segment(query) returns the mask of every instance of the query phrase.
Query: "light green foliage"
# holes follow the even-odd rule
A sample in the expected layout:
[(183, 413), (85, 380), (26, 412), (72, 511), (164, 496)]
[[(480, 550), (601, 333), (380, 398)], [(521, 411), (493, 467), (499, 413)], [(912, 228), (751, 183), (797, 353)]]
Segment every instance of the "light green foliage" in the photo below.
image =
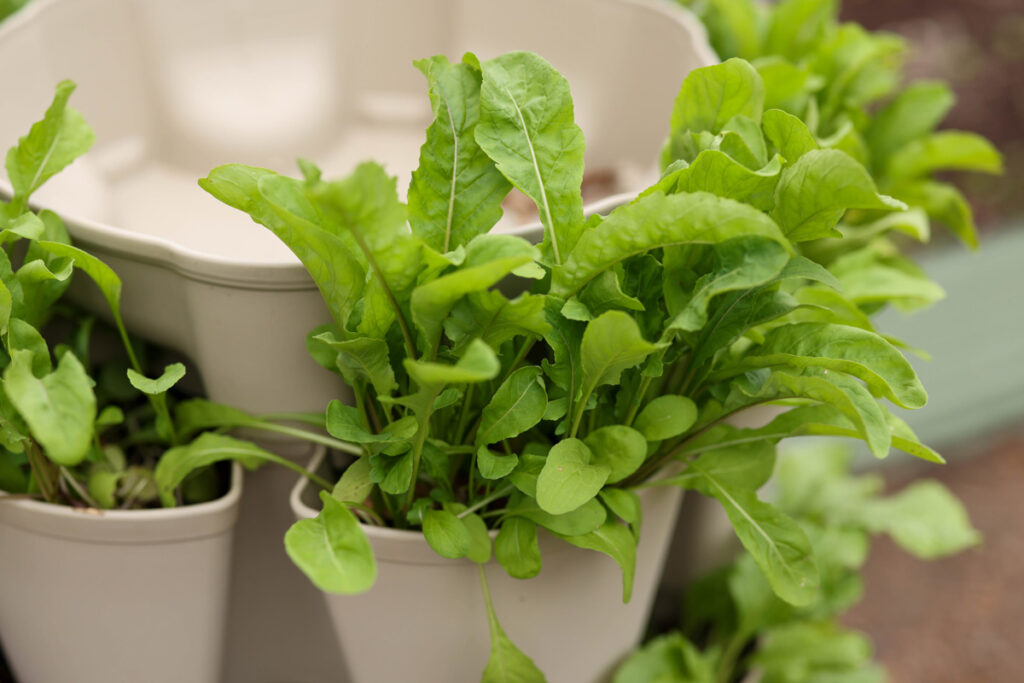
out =
[(480, 120), (475, 131), (476, 141), (492, 159), (501, 173), (536, 204), (545, 228), (545, 239), (542, 247), (553, 263), (560, 264), (575, 245), (583, 225), (582, 201), (580, 190), (583, 174), (584, 134), (573, 121), (573, 107), (568, 81), (539, 56), (523, 52), (513, 52), (483, 63), (483, 83), (480, 93)]
[(185, 374), (185, 366), (179, 362), (167, 366), (161, 376), (155, 379), (147, 378), (129, 367), (127, 373), (128, 379), (135, 388), (146, 394), (152, 395), (165, 393), (179, 381)]
[[(368, 162), (340, 181), (327, 180), (307, 161), (300, 181), (246, 166), (215, 169), (202, 185), (280, 235), (303, 260), (326, 299), (335, 323), (310, 333), (309, 346), (318, 363), (343, 375), (354, 393), (354, 406), (331, 401), (321, 421), (332, 437), (316, 437), (361, 453), (334, 489), (320, 518), (292, 529), (290, 550), (317, 585), (365, 588), (372, 576), (348, 519), (421, 531), (438, 555), (484, 563), (493, 555), (511, 577), (530, 578), (542, 568), (537, 528), (612, 558), (622, 569), (624, 599), (631, 594), (646, 486), (680, 486), (718, 500), (748, 552), (746, 563), (706, 594), (736, 603), (737, 640), (703, 654), (683, 641), (666, 641), (657, 651), (676, 660), (664, 667), (655, 655), (635, 667), (669, 680), (725, 680), (750, 637), (799, 613), (823, 619), (857, 597), (859, 584), (845, 575), (862, 560), (868, 524), (883, 525), (882, 513), (836, 529), (760, 492), (776, 468), (776, 446), (785, 437), (811, 435), (860, 439), (880, 458), (894, 447), (926, 460), (940, 461), (882, 401), (913, 409), (925, 404), (925, 392), (899, 347), (875, 329), (870, 316), (887, 305), (908, 309), (938, 298), (927, 277), (898, 252), (893, 232), (927, 240), (929, 215), (953, 216), (966, 236), (970, 217), (928, 175), (943, 165), (994, 170), (998, 159), (983, 142), (920, 127), (920, 135), (900, 137), (903, 104), (876, 119), (861, 109), (894, 89), (899, 44), (834, 24), (834, 3), (823, 0), (787, 0), (770, 9), (742, 0), (706, 0), (712, 38), (751, 56), (696, 70), (685, 79), (673, 112), (663, 178), (632, 202), (584, 223), (580, 191), (584, 145), (565, 80), (538, 56), (514, 52), (480, 64), (469, 54), (457, 65), (440, 56), (416, 63), (427, 77), (433, 114), (405, 209), (381, 166)], [(539, 248), (515, 237), (486, 234), (510, 185), (536, 202), (546, 233)], [(500, 629), (482, 575), (493, 641), (484, 681), (542, 681), (542, 676)], [(221, 407), (186, 401), (178, 410), (180, 438), (200, 428), (254, 426), (262, 421)], [(936, 553), (972, 538), (961, 524), (959, 536), (892, 525), (887, 530), (920, 553)], [(764, 428), (742, 430), (728, 425), (735, 414), (768, 402), (782, 413)], [(913, 494), (901, 509), (910, 517), (944, 504), (940, 496)], [(920, 91), (932, 115), (942, 109), (941, 95)], [(815, 633), (826, 649), (836, 642), (828, 632)], [(876, 149), (898, 144), (882, 164)], [(928, 205), (903, 199), (927, 195)], [(340, 540), (330, 541), (330, 517)], [(947, 510), (951, 530), (959, 513)]]
[(154, 476), (163, 504), (168, 507), (174, 506), (174, 490), (195, 470), (221, 461), (230, 460), (238, 462), (249, 469), (253, 469), (266, 462), (280, 463), (284, 459), (248, 442), (207, 431), (189, 444), (168, 449), (160, 459), (154, 471)]
[(444, 55), (417, 61), (416, 65), (429, 82), (434, 121), (427, 131), (427, 139), (421, 149), (419, 167), (413, 174), (409, 192), (409, 218), (412, 232), (438, 252), (447, 252), (488, 231), (501, 217), (501, 203), (510, 188), (508, 182), (476, 142), (474, 135), (480, 116), (480, 91), (481, 73), (474, 60), (468, 54), (462, 63), (452, 65)]
[(55, 369), (40, 377), (33, 374), (31, 351), (20, 350), (14, 352), (10, 365), (3, 371), (3, 389), (10, 401), (27, 423), (33, 437), (45, 450), (46, 455), (55, 462), (64, 466), (77, 465), (86, 457), (90, 449), (96, 412), (96, 399), (92, 392), (91, 381), (80, 361), (71, 353), (65, 353)]
[(323, 508), (316, 518), (300, 520), (289, 529), (285, 536), (285, 548), (289, 556), (306, 574), (317, 587), (327, 592), (342, 594), (355, 594), (365, 592), (373, 585), (377, 574), (377, 566), (369, 543), (355, 516), (341, 503), (325, 492), (320, 492)]

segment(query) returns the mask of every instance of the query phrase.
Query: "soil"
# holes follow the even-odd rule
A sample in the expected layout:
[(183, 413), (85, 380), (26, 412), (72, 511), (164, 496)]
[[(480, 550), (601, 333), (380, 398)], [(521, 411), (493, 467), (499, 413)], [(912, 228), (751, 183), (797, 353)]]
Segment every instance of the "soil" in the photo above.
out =
[(979, 227), (984, 232), (1007, 224), (1007, 219), (1024, 214), (1024, 193), (1020, 192), (1020, 179), (1024, 173), (1024, 1), (1020, 0), (870, 0), (844, 0), (842, 19), (856, 21), (873, 30), (883, 30), (901, 34), (910, 41), (908, 79), (937, 78), (949, 81), (959, 100), (942, 127), (974, 131), (988, 137), (1004, 153), (1006, 172), (997, 178), (981, 174), (950, 174), (950, 179), (963, 189), (974, 207)]
[(888, 476), (894, 490), (923, 475), (943, 481), (964, 503), (974, 524), (984, 535), (983, 545), (954, 557), (926, 563), (916, 560), (885, 539), (875, 541), (865, 572), (866, 599), (849, 613), (843, 622), (868, 634), (875, 643), (877, 659), (890, 671), (892, 683), (980, 683), (1024, 680), (1024, 591), (1024, 535), (1019, 522), (1024, 518), (1024, 422), (1017, 429), (979, 445), (964, 446), (964, 455), (943, 468), (910, 466)]

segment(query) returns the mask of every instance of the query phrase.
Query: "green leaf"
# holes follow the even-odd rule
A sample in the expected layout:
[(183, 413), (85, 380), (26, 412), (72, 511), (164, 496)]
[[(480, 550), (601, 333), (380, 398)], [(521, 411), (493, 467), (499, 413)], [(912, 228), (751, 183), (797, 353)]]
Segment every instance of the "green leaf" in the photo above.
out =
[(781, 161), (777, 156), (758, 170), (752, 170), (724, 152), (717, 150), (706, 150), (701, 152), (691, 164), (681, 161), (657, 183), (641, 193), (640, 197), (660, 191), (667, 194), (706, 191), (717, 196), (743, 202), (765, 211), (771, 210), (774, 205), (776, 188), (782, 167)]
[(623, 587), (623, 603), (628, 603), (632, 594), (636, 563), (637, 540), (628, 528), (614, 521), (610, 521), (598, 529), (585, 535), (562, 537), (566, 542), (581, 548), (598, 551), (607, 555), (613, 559), (619, 564), (622, 571)]
[(876, 457), (883, 458), (887, 456), (891, 445), (891, 436), (885, 412), (861, 382), (839, 373), (825, 374), (825, 370), (810, 368), (799, 375), (775, 371), (755, 395), (760, 399), (775, 398), (808, 398), (834, 407), (848, 419)]
[(76, 85), (68, 79), (57, 84), (54, 99), (42, 119), (34, 124), (27, 135), (19, 139), (18, 144), (9, 150), (6, 159), (6, 168), (14, 193), (13, 205), (18, 209), (13, 213), (20, 213), (26, 207), (29, 196), (47, 180), (89, 149), (95, 138), (93, 131), (77, 111), (67, 106), (67, 102)]
[(420, 387), (442, 386), (446, 384), (471, 383), (484, 382), (497, 376), (501, 368), (500, 364), (493, 350), (485, 343), (477, 339), (470, 342), (462, 356), (455, 365), (405, 359), (404, 364), (408, 373)]
[(670, 483), (688, 488), (699, 488), (703, 486), (707, 477), (712, 477), (729, 489), (743, 489), (755, 491), (764, 485), (770, 478), (775, 468), (776, 454), (774, 443), (766, 440), (717, 447), (712, 442), (695, 462), (697, 466), (665, 481)]
[(770, 109), (763, 114), (762, 125), (765, 135), (789, 164), (793, 164), (807, 153), (819, 149), (819, 145), (813, 134), (804, 122), (800, 118), (779, 109)]
[(454, 306), (450, 315), (444, 322), (445, 333), (455, 342), (455, 348), (460, 349), (473, 338), (478, 338), (493, 348), (498, 348), (507, 341), (517, 336), (528, 335), (542, 336), (548, 333), (550, 326), (544, 314), (545, 296), (523, 294), (511, 301), (496, 290), (469, 294)]
[(28, 323), (17, 318), (12, 318), (9, 323), (8, 350), (12, 355), (18, 351), (27, 351), (31, 353), (31, 368), (33, 375), (40, 378), (49, 373), (52, 368), (50, 352), (45, 340), (37, 329)]
[(285, 548), (290, 558), (320, 590), (337, 594), (356, 594), (366, 592), (376, 580), (377, 566), (368, 540), (354, 515), (343, 504), (331, 497), (327, 491), (320, 491), (323, 508), (316, 518), (301, 520), (292, 525), (285, 535)]
[(946, 130), (909, 142), (890, 156), (886, 170), (889, 176), (897, 181), (924, 178), (937, 171), (952, 170), (972, 171), (998, 174), (1003, 172), (1002, 157), (992, 144), (979, 135), (967, 132)]
[(477, 451), (477, 467), (481, 475), (486, 479), (493, 480), (503, 478), (513, 471), (519, 463), (519, 459), (515, 454), (501, 455), (489, 449), (485, 446), (480, 446)]
[(662, 154), (662, 167), (686, 155), (680, 139), (683, 133), (701, 131), (720, 132), (726, 123), (738, 115), (746, 116), (756, 122), (760, 122), (764, 99), (764, 87), (759, 74), (748, 62), (738, 59), (730, 59), (720, 64), (694, 69), (687, 75), (677, 96), (670, 121), (670, 138)]
[(609, 311), (589, 323), (583, 335), (581, 347), (582, 380), (581, 405), (586, 403), (587, 398), (597, 387), (607, 384), (617, 384), (623, 371), (636, 366), (652, 353), (664, 347), (666, 344), (652, 344), (644, 339), (633, 317), (621, 311)]
[[(751, 59), (760, 53), (761, 33), (760, 28), (761, 18), (758, 4), (750, 0), (711, 0), (698, 8), (694, 7), (708, 32), (709, 39), (717, 54), (723, 57), (740, 57), (746, 59)], [(655, 681), (654, 677), (634, 680)]]
[(156, 395), (163, 394), (176, 384), (186, 373), (185, 365), (179, 362), (167, 365), (161, 376), (155, 379), (150, 379), (132, 369), (127, 369), (127, 376), (133, 387), (148, 395)]
[(809, 151), (784, 170), (776, 191), (776, 202), (772, 216), (790, 240), (797, 242), (833, 236), (835, 227), (847, 209), (906, 210), (906, 206), (902, 202), (878, 193), (871, 176), (864, 167), (844, 152), (826, 149)]
[(331, 333), (322, 333), (312, 338), (327, 345), (336, 353), (335, 364), (351, 384), (361, 380), (370, 382), (378, 396), (390, 396), (397, 386), (387, 344), (384, 340), (367, 337), (357, 337), (339, 341)]
[(34, 438), (44, 449), (47, 456), (57, 464), (67, 466), (77, 465), (86, 457), (91, 448), (97, 411), (96, 400), (92, 390), (92, 381), (81, 363), (73, 353), (64, 353), (55, 370), (39, 379), (32, 372), (33, 355), (31, 351), (19, 350), (13, 353), (10, 363), (3, 374), (4, 391), (13, 405), (28, 425)]
[(540, 572), (542, 563), (537, 534), (537, 525), (532, 521), (519, 517), (509, 517), (502, 523), (494, 543), (494, 553), (497, 560), (511, 577), (519, 579), (526, 579), (534, 577)]
[(492, 550), (491, 538), (486, 524), (479, 515), (471, 513), (461, 518), (461, 521), (469, 533), (470, 543), (466, 556), (469, 560), (478, 564), (485, 564), (490, 561)]
[(715, 244), (743, 235), (767, 237), (790, 249), (789, 244), (777, 225), (765, 214), (750, 206), (702, 192), (666, 196), (655, 193), (615, 210), (597, 226), (586, 231), (563, 266), (553, 268), (550, 294), (565, 300), (575, 294), (598, 275), (630, 257), (663, 247), (687, 244)]
[(326, 429), (335, 438), (356, 443), (398, 443), (408, 441), (416, 434), (418, 426), (415, 416), (406, 416), (390, 424), (380, 433), (372, 433), (365, 424), (363, 415), (357, 408), (343, 404), (339, 400), (335, 399), (329, 403), (326, 413)]
[(897, 255), (889, 257), (875, 253), (869, 248), (845, 254), (829, 266), (842, 285), (844, 296), (850, 302), (864, 308), (891, 303), (900, 310), (909, 311), (928, 306), (945, 298), (945, 291), (912, 262)]
[(340, 502), (363, 503), (371, 493), (374, 485), (370, 477), (370, 465), (368, 457), (360, 457), (348, 466), (332, 490), (332, 496)]
[[(272, 171), (238, 164), (228, 164), (213, 169), (207, 177), (199, 180), (199, 186), (224, 203), (248, 214), (258, 223), (271, 230), (295, 255), (304, 265), (318, 287), (336, 324), (342, 329), (346, 328), (350, 315), (362, 296), (366, 272), (341, 239), (324, 231), (311, 220), (313, 216), (301, 216), (280, 206), (285, 203), (289, 207), (305, 201), (306, 185), (294, 179), (282, 178)], [(271, 202), (270, 197), (281, 204), (276, 205)]]
[(883, 532), (889, 534), (897, 544), (917, 557), (928, 560), (951, 555), (980, 543), (982, 535), (971, 525), (963, 504), (939, 482), (927, 480), (915, 482), (897, 494), (886, 499), (872, 502), (863, 512), (861, 517), (869, 530), (875, 533)]
[(838, 13), (835, 0), (783, 0), (774, 7), (764, 42), (763, 53), (780, 55), (792, 61), (797, 61), (806, 54), (818, 47), (825, 33), (834, 23)]
[(451, 559), (456, 559), (464, 557), (468, 554), (470, 546), (470, 531), (455, 514), (446, 510), (427, 510), (424, 515), (422, 528), (425, 538), (432, 549), (440, 556)]
[(109, 306), (116, 325), (120, 329), (123, 338), (127, 336), (121, 317), (120, 308), (120, 302), (122, 287), (121, 280), (112, 269), (92, 254), (65, 243), (46, 240), (42, 240), (32, 243), (37, 247), (55, 256), (68, 258), (73, 261), (75, 268), (85, 273), (97, 285)]
[(588, 446), (578, 439), (564, 439), (552, 447), (537, 481), (537, 503), (542, 510), (552, 515), (559, 515), (571, 512), (593, 499), (608, 480), (612, 469), (606, 464), (592, 464), (594, 457)]
[(635, 421), (634, 426), (644, 437), (648, 441), (656, 442), (675, 437), (685, 433), (696, 422), (698, 411), (696, 404), (689, 398), (677, 395), (663, 395), (652, 399), (640, 412)]
[(413, 290), (411, 300), (411, 312), (413, 321), (422, 332), (427, 344), (427, 355), (431, 354), (440, 342), (443, 322), (457, 301), (468, 294), (485, 290), (496, 284), (514, 271), (535, 261), (541, 254), (536, 248), (521, 238), (509, 235), (481, 235), (476, 237), (467, 245), (465, 260), (460, 268), (453, 272), (425, 282)]
[(160, 458), (154, 471), (154, 477), (162, 503), (166, 508), (175, 506), (174, 491), (185, 479), (189, 474), (198, 469), (222, 461), (236, 461), (248, 469), (253, 469), (267, 462), (278, 464), (291, 463), (285, 459), (248, 442), (212, 432), (206, 432), (188, 444), (168, 449)]
[(668, 324), (667, 330), (697, 331), (704, 327), (708, 320), (708, 307), (713, 297), (732, 291), (743, 291), (772, 281), (780, 274), (789, 261), (788, 251), (775, 241), (760, 237), (738, 237), (715, 246), (715, 265), (712, 271), (700, 278), (696, 283), (692, 295), (686, 305)]
[(923, 407), (928, 397), (912, 367), (899, 350), (875, 333), (854, 327), (824, 323), (798, 323), (776, 327), (768, 332), (763, 343), (743, 358), (742, 367), (770, 367), (783, 365), (795, 368), (819, 367), (852, 375), (864, 381), (874, 394), (885, 397), (899, 406), (910, 409)]
[(616, 672), (611, 683), (716, 683), (716, 669), (713, 652), (703, 653), (680, 633), (674, 632), (656, 638), (631, 654)]
[(643, 463), (647, 453), (647, 442), (643, 435), (635, 429), (622, 425), (607, 425), (590, 432), (583, 441), (592, 453), (592, 464), (607, 466), (610, 471), (607, 480), (608, 485), (617, 483), (635, 472)]
[(871, 120), (865, 135), (875, 168), (884, 169), (891, 155), (908, 143), (933, 131), (946, 115), (955, 102), (953, 94), (945, 83), (933, 81), (920, 81), (910, 85), (877, 113)]
[(547, 396), (543, 384), (541, 368), (534, 366), (524, 366), (512, 373), (501, 385), (481, 413), (480, 424), (476, 434), (476, 443), (486, 445), (514, 437), (528, 430), (540, 422), (547, 406)]
[(484, 569), (481, 565), (479, 571), (486, 604), (491, 642), (490, 657), (481, 677), (481, 683), (546, 683), (546, 678), (529, 657), (519, 650), (505, 634), (496, 616), (487, 584)]
[(800, 114), (806, 112), (812, 94), (821, 87), (823, 79), (812, 71), (807, 64), (796, 64), (776, 55), (766, 55), (757, 59), (753, 62), (763, 80), (766, 92), (764, 105), (765, 113), (772, 109), (778, 109), (794, 114)]
[(943, 223), (964, 243), (973, 249), (978, 248), (978, 238), (971, 208), (962, 194), (953, 185), (931, 181), (920, 181), (898, 185), (892, 190), (893, 194), (908, 204), (923, 208), (931, 219)]
[(733, 488), (694, 461), (690, 466), (703, 477), (696, 485), (702, 493), (717, 498), (722, 504), (739, 539), (755, 560), (779, 597), (794, 605), (801, 606), (810, 604), (818, 595), (819, 577), (811, 546), (807, 536), (794, 521), (769, 504), (759, 501), (753, 491), (741, 488)]
[(103, 465), (95, 465), (90, 468), (86, 484), (87, 491), (92, 499), (97, 502), (102, 509), (112, 509), (117, 505), (116, 497), (117, 488), (125, 473), (121, 471), (113, 471)]
[(542, 250), (556, 264), (561, 264), (577, 242), (583, 225), (581, 188), (585, 146), (583, 133), (573, 120), (573, 106), (568, 81), (539, 56), (526, 52), (511, 52), (483, 63), (483, 82), (480, 94), (480, 119), (475, 132), (476, 140), (506, 178), (536, 204), (546, 232)]
[(413, 172), (408, 194), (409, 220), (413, 233), (435, 250), (444, 253), (491, 229), (502, 215), (501, 204), (511, 186), (477, 143), (474, 135), (480, 116), (481, 73), (472, 63), (451, 64), (446, 57), (441, 55), (413, 62), (429, 82), (434, 119), (427, 131), (427, 138), (421, 149), (418, 169)]
[(187, 438), (196, 433), (210, 429), (248, 427), (261, 424), (261, 420), (242, 411), (222, 404), (215, 403), (206, 399), (191, 399), (178, 403), (175, 408), (175, 423), (178, 429), (178, 435), (182, 438)]
[[(392, 324), (397, 320), (404, 334), (408, 334), (403, 305), (407, 302), (419, 274), (428, 263), (429, 252), (420, 240), (411, 234), (407, 225), (405, 207), (398, 200), (395, 178), (389, 176), (381, 166), (372, 162), (361, 163), (346, 179), (314, 185), (307, 194), (321, 217), (323, 229), (339, 237), (364, 267), (368, 277), (363, 295), (362, 317), (357, 330), (369, 337), (385, 338)], [(335, 287), (348, 286), (348, 280), (356, 274), (345, 272), (342, 282), (335, 282)], [(265, 193), (273, 178), (260, 180), (260, 191)]]

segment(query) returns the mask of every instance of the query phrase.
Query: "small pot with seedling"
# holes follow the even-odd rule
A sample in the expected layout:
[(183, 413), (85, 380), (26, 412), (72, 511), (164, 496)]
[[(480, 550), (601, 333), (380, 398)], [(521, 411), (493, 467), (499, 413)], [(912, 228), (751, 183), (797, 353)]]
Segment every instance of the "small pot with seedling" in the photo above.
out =
[[(14, 193), (0, 211), (0, 335), (3, 343), (0, 397), (0, 636), (15, 674), (20, 681), (219, 681), (233, 530), (242, 487), (240, 466), (207, 468), (227, 451), (248, 467), (277, 457), (245, 442), (219, 434), (203, 434), (186, 444), (171, 416), (169, 390), (186, 373), (182, 363), (172, 363), (155, 379), (145, 377), (144, 348), (130, 341), (119, 314), (121, 283), (116, 274), (97, 258), (71, 244), (62, 220), (53, 212), (28, 210), (28, 198), (39, 186), (89, 148), (93, 132), (67, 102), (74, 85), (65, 80), (42, 120), (7, 154), (6, 167)], [(92, 344), (97, 320), (61, 300), (74, 272), (86, 274), (101, 289), (115, 323), (112, 349)], [(186, 463), (187, 471), (167, 466)]]

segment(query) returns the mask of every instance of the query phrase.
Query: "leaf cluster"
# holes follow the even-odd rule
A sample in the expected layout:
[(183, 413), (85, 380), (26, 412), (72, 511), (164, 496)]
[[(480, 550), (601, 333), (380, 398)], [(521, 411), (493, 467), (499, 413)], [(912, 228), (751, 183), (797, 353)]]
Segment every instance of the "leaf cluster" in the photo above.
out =
[[(805, 121), (777, 107), (765, 109), (771, 86), (752, 63), (736, 59), (689, 74), (674, 109), (664, 177), (634, 201), (603, 216), (584, 220), (580, 191), (584, 145), (566, 80), (537, 55), (517, 51), (482, 63), (469, 53), (457, 65), (440, 56), (416, 63), (428, 81), (434, 113), (405, 204), (399, 201), (395, 183), (378, 164), (366, 162), (343, 180), (327, 181), (310, 161), (301, 161), (302, 179), (235, 163), (217, 168), (199, 183), (214, 196), (249, 215), (283, 240), (306, 266), (327, 302), (333, 322), (309, 334), (312, 356), (354, 388), (355, 406), (333, 401), (326, 409), (326, 427), (334, 438), (358, 445), (361, 453), (337, 483), (318, 518), (299, 522), (285, 538), (290, 556), (321, 589), (343, 592), (367, 590), (377, 573), (356, 515), (423, 534), (438, 555), (484, 563), (493, 555), (513, 577), (530, 578), (543, 566), (537, 539), (541, 531), (610, 556), (622, 566), (624, 601), (630, 596), (642, 516), (641, 489), (656, 485), (677, 485), (718, 499), (771, 590), (789, 605), (808, 606), (821, 597), (822, 576), (809, 535), (795, 519), (756, 494), (774, 469), (776, 443), (787, 436), (814, 434), (862, 439), (878, 458), (895, 448), (941, 463), (881, 401), (912, 409), (925, 405), (926, 393), (898, 347), (875, 331), (868, 314), (909, 297), (884, 287), (872, 291), (863, 267), (846, 271), (838, 259), (827, 267), (799, 253), (811, 242), (848, 240), (846, 224), (863, 214), (898, 223), (908, 205), (880, 191), (867, 167), (847, 150), (824, 145)], [(541, 244), (492, 233), (504, 197), (514, 186), (535, 201), (545, 230)], [(741, 431), (727, 421), (744, 410), (765, 403), (780, 405), (783, 414), (765, 428)]]
[(798, 608), (778, 598), (748, 555), (692, 584), (686, 591), (681, 630), (656, 638), (625, 661), (614, 677), (614, 683), (715, 683), (742, 679), (752, 669), (767, 683), (800, 683), (823, 680), (885, 681), (885, 672), (872, 661), (872, 647), (865, 635), (841, 628), (837, 618), (858, 601), (864, 589), (860, 571), (867, 557), (871, 535), (886, 534), (914, 556), (927, 560), (954, 554), (978, 543), (979, 535), (971, 526), (961, 505), (945, 487), (933, 481), (919, 481), (890, 496), (882, 495), (882, 480), (875, 475), (850, 475), (850, 453), (844, 448), (819, 444), (790, 451), (781, 459), (775, 481), (779, 508), (794, 518), (812, 540), (822, 577), (822, 592), (814, 602)]
[[(0, 205), (0, 491), (42, 497), (45, 501), (97, 508), (136, 508), (208, 500), (220, 494), (222, 487), (212, 470), (195, 471), (213, 445), (246, 454), (248, 465), (275, 457), (243, 442), (218, 434), (206, 434), (190, 444), (183, 442), (173, 420), (167, 392), (186, 374), (183, 363), (171, 363), (154, 379), (148, 378), (145, 347), (131, 342), (120, 315), (121, 280), (98, 258), (72, 245), (66, 227), (58, 215), (48, 210), (34, 211), (28, 206), (31, 195), (46, 181), (88, 150), (94, 139), (93, 131), (68, 101), (75, 87), (71, 81), (62, 81), (47, 112), (6, 155), (6, 169), (13, 191), (10, 201)], [(114, 332), (61, 300), (76, 271), (93, 280), (109, 306)], [(189, 457), (194, 465), (178, 478), (157, 463), (166, 451)]]

